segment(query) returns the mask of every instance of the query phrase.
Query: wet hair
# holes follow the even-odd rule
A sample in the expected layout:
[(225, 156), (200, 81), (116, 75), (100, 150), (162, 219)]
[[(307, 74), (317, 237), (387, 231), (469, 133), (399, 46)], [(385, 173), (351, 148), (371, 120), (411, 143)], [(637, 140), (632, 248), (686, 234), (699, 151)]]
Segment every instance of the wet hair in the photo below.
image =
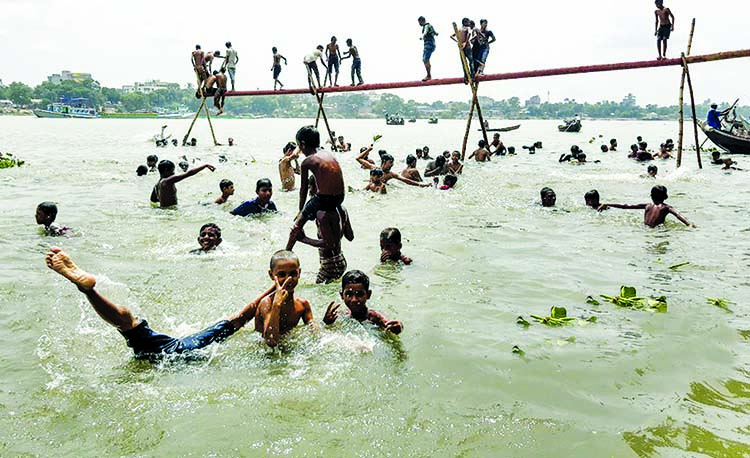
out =
[(647, 171), (650, 173), (652, 171), (656, 173), (658, 170), (657, 166), (653, 164), (652, 164), (647, 167)]
[(446, 175), (444, 179), (444, 184), (448, 185), (448, 186), (452, 187), (456, 184), (458, 179), (456, 175)]
[(574, 154), (580, 151), (580, 148), (576, 145), (572, 145), (570, 149), (570, 152)]
[(233, 186), (233, 182), (231, 180), (227, 179), (222, 179), (219, 184), (219, 187), (222, 192), (231, 186)]
[(228, 41), (225, 44), (226, 47), (228, 48), (232, 46), (232, 43)]
[(160, 174), (161, 175), (162, 175), (171, 171), (172, 173), (175, 169), (175, 165), (172, 161), (168, 160), (163, 160), (158, 163), (158, 164), (157, 168)]
[(181, 161), (178, 165), (183, 171), (187, 171), (189, 167), (189, 163), (186, 161)]
[(362, 284), (366, 290), (369, 290), (369, 277), (365, 273), (360, 270), (350, 270), (345, 273), (342, 278), (342, 292), (349, 284)]
[(646, 150), (648, 146), (648, 143), (644, 141), (640, 141), (638, 146), (644, 150)]
[(196, 50), (200, 50), (201, 48), (201, 47), (198, 43), (195, 47)]
[(336, 36), (332, 36), (331, 38), (331, 42), (333, 42), (337, 41), (337, 40)]
[(446, 164), (446, 160), (444, 156), (440, 155), (435, 159), (435, 165), (438, 167), (442, 167)]
[(600, 198), (598, 191), (594, 189), (589, 191), (585, 193), (584, 197), (585, 201), (594, 200), (594, 199), (598, 201)]
[(139, 176), (143, 176), (147, 174), (148, 172), (148, 167), (145, 165), (142, 165), (138, 166), (136, 172), (138, 177)]
[(203, 232), (206, 229), (212, 229), (218, 233), (219, 238), (221, 238), (221, 230), (217, 224), (213, 223), (207, 223), (200, 227), (199, 234)]
[(294, 150), (297, 146), (295, 142), (289, 142), (284, 146), (283, 151), (284, 153), (288, 152), (290, 150)]
[(303, 127), (299, 129), (295, 137), (298, 144), (301, 145), (303, 144), (307, 147), (314, 148), (318, 148), (320, 145), (320, 135), (318, 130), (312, 125), (308, 125)]
[(389, 227), (382, 230), (380, 234), (380, 242), (388, 242), (396, 244), (401, 244), (401, 234), (398, 228), (393, 227)]
[(636, 144), (632, 144), (630, 147), (631, 150), (638, 150), (638, 145)]
[(213, 70), (212, 74), (215, 75), (217, 75), (219, 73), (218, 70)]
[(667, 188), (662, 185), (657, 185), (651, 188), (651, 197), (654, 202), (662, 202), (668, 198)]
[(256, 183), (256, 193), (258, 193), (262, 187), (272, 188), (272, 183), (270, 179), (266, 178), (261, 178), (263, 179), (259, 179)]
[(718, 151), (714, 151), (711, 153), (713, 158), (716, 158), (720, 157), (720, 152)]
[(272, 47), (272, 52), (275, 53), (277, 52), (277, 48), (276, 47)]
[(406, 158), (406, 164), (409, 165), (416, 164), (417, 160), (417, 158), (415, 155), (411, 154), (409, 154)]
[(602, 152), (607, 152), (609, 150), (607, 145), (603, 144), (600, 148)]
[(383, 150), (382, 149), (379, 153), (379, 155), (381, 160), (381, 164), (384, 164), (389, 161), (394, 161), (394, 157), (388, 153)]
[(299, 267), (299, 260), (297, 256), (294, 252), (287, 250), (277, 250), (272, 256), (270, 260), (270, 269), (273, 270), (278, 263), (282, 261), (295, 261)]
[(368, 149), (368, 148), (363, 146), (363, 147), (360, 148), (360, 153), (361, 153)]
[(154, 155), (150, 155), (146, 157), (147, 163), (150, 162), (157, 163), (159, 159), (158, 160), (158, 156)]
[(58, 211), (56, 204), (50, 201), (44, 201), (37, 206), (37, 210), (52, 218), (52, 219), (56, 218)]
[(373, 177), (382, 177), (384, 174), (383, 170), (380, 168), (375, 168), (370, 170), (370, 176)]
[(515, 148), (514, 146), (511, 146), (507, 148), (508, 153), (510, 154), (514, 154), (516, 149)]
[(478, 145), (480, 148), (484, 148), (486, 145), (486, 141), (485, 143), (484, 139), (480, 139), (482, 140), (479, 140)]
[(483, 24), (487, 23), (488, 22), (487, 19), (480, 19), (480, 25)]
[(214, 51), (213, 55), (219, 57), (221, 57), (221, 53), (220, 50), (215, 50), (217, 51)]
[(611, 144), (609, 145), (617, 145), (617, 140), (615, 138), (611, 138), (613, 139), (610, 139), (609, 143)]
[(551, 188), (547, 187), (543, 187), (540, 192), (540, 195), (543, 199), (545, 195), (553, 194), (553, 195), (555, 194), (553, 190)]

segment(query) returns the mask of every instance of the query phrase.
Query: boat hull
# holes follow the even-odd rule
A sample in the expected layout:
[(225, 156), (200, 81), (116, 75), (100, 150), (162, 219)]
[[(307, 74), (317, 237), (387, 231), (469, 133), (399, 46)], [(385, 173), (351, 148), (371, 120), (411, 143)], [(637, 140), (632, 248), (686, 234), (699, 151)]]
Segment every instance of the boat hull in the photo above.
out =
[(74, 118), (91, 119), (96, 118), (96, 116), (79, 114), (71, 113), (64, 113), (45, 110), (38, 109), (34, 109), (33, 112), (37, 117), (42, 118)]
[(577, 121), (579, 122), (574, 122), (561, 125), (558, 126), (559, 131), (562, 132), (571, 132), (576, 133), (581, 131), (582, 126), (581, 122)]
[[(508, 126), (510, 127), (496, 128), (488, 128), (484, 130), (487, 132), (506, 132), (516, 130), (518, 129), (522, 126), (519, 124), (520, 125)], [(476, 130), (481, 131), (481, 128)]]
[(736, 136), (727, 132), (713, 128), (700, 121), (699, 124), (705, 135), (716, 145), (727, 152), (735, 154), (750, 154), (750, 138)]

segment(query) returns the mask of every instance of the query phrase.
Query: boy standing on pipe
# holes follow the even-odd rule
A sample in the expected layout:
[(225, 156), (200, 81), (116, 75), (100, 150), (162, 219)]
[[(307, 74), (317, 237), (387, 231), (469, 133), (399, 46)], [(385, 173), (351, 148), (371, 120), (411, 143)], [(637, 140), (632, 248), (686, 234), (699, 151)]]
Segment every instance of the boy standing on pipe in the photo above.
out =
[(669, 8), (664, 7), (663, 0), (655, 0), (656, 9), (655, 14), (655, 36), (657, 36), (657, 49), (659, 54), (657, 60), (666, 59), (667, 45), (667, 41), (669, 38), (672, 31), (674, 31), (674, 16)]

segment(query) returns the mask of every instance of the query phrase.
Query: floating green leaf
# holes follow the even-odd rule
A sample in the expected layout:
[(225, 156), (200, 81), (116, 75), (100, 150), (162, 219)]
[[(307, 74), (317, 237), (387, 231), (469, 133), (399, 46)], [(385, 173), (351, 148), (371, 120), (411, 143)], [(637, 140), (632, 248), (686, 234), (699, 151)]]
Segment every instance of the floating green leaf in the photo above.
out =
[(512, 353), (517, 355), (521, 356), (525, 355), (525, 353), (519, 346), (515, 345), (512, 349)]
[(373, 136), (373, 143), (376, 142), (382, 138), (382, 135), (378, 134), (378, 135)]
[(733, 311), (731, 311), (728, 306), (733, 303), (732, 302), (726, 299), (722, 298), (706, 298), (708, 304), (711, 305), (715, 306), (724, 310), (731, 313)]
[(591, 305), (597, 306), (600, 305), (600, 302), (595, 299), (594, 297), (590, 296), (588, 296), (585, 302)]
[(522, 317), (524, 316), (519, 316), (517, 319), (516, 323), (526, 328), (530, 326), (530, 324), (527, 320)]
[(615, 296), (601, 295), (602, 298), (618, 306), (628, 308), (639, 310), (648, 310), (662, 312), (667, 312), (667, 301), (666, 296), (662, 296), (655, 298), (637, 297), (637, 293), (635, 287), (625, 286), (621, 286), (619, 296)]
[(552, 306), (550, 312), (550, 316), (545, 317), (537, 315), (530, 315), (532, 319), (537, 321), (548, 326), (555, 327), (566, 325), (577, 320), (576, 318), (571, 317), (567, 317), (567, 311), (564, 307), (560, 307)]

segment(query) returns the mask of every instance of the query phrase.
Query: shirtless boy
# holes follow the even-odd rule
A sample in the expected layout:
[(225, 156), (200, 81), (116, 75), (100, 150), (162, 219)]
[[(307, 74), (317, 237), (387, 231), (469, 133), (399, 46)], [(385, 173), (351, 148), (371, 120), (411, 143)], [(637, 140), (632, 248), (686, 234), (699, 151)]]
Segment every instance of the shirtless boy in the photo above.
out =
[(281, 90), (284, 86), (278, 78), (280, 74), (281, 70), (281, 60), (283, 60), (285, 65), (287, 65), (287, 59), (283, 55), (279, 54), (276, 47), (272, 47), (273, 57), (273, 63), (271, 69), (273, 73), (274, 85), (274, 90), (277, 90), (277, 84)]
[(232, 181), (227, 179), (222, 179), (219, 184), (220, 192), (221, 190), (222, 195), (215, 200), (214, 204), (223, 204), (227, 202), (230, 196), (234, 195), (235, 189)]
[(39, 204), (36, 209), (35, 216), (36, 223), (44, 226), (45, 234), (51, 236), (59, 236), (64, 235), (71, 230), (71, 228), (57, 224), (54, 222), (56, 218), (58, 211), (57, 205), (52, 202), (46, 201)]
[[(451, 161), (448, 165), (448, 169), (450, 174), (455, 175), (462, 174), (463, 165), (460, 160), (460, 151), (454, 151), (451, 155)], [(487, 160), (489, 160), (489, 151)]]
[(344, 56), (340, 59), (343, 60), (352, 57), (351, 78), (352, 82), (351, 86), (355, 86), (355, 72), (359, 81), (358, 86), (364, 84), (361, 74), (361, 60), (358, 51), (357, 47), (353, 45), (352, 39), (346, 39), (346, 43), (349, 48), (348, 50), (344, 52)]
[(332, 211), (325, 212), (321, 211), (317, 212), (316, 221), (318, 232), (318, 240), (307, 237), (302, 230), (298, 238), (298, 242), (319, 248), (320, 268), (315, 281), (319, 284), (323, 283), (327, 284), (339, 279), (346, 272), (347, 263), (342, 251), (341, 240), (344, 236), (349, 241), (353, 241), (354, 237), (348, 214), (345, 208), (342, 206)]
[(387, 194), (387, 188), (385, 183), (383, 180), (384, 171), (380, 168), (375, 168), (370, 170), (370, 180), (364, 189), (366, 191), (371, 191), (375, 193), (383, 194)]
[(207, 223), (200, 228), (199, 235), (197, 240), (201, 248), (195, 249), (190, 251), (191, 254), (201, 254), (213, 250), (220, 245), (222, 241), (221, 234), (221, 230), (215, 223)]
[(396, 228), (390, 227), (381, 231), (380, 238), (381, 255), (380, 258), (381, 262), (394, 261), (401, 261), (408, 265), (414, 261), (410, 258), (405, 256), (401, 253), (402, 244), (401, 232)]
[[(342, 280), (342, 284), (341, 297), (349, 310), (350, 317), (360, 322), (368, 321), (383, 330), (396, 334), (400, 334), (403, 328), (402, 322), (395, 320), (389, 320), (381, 313), (367, 307), (367, 301), (371, 298), (372, 292), (369, 288), (369, 278), (364, 272), (357, 270), (353, 270), (346, 273)], [(338, 310), (339, 304), (330, 309), (324, 318), (325, 325), (330, 325), (334, 323), (338, 317), (337, 308)]]
[[(381, 169), (382, 173), (382, 177), (381, 179), (383, 184), (387, 183), (390, 179), (395, 179), (411, 186), (430, 187), (430, 183), (423, 183), (421, 181), (416, 181), (393, 172), (392, 168), (394, 164), (394, 159), (392, 155), (388, 154), (384, 149), (379, 152), (382, 166), (378, 167), (371, 163), (368, 157), (369, 153), (373, 150), (373, 145), (370, 145), (369, 147), (362, 151), (356, 159), (362, 168), (370, 170)], [(382, 191), (378, 188), (377, 192), (385, 193), (384, 186)], [(370, 185), (368, 183), (368, 190)]]
[(660, 225), (664, 223), (667, 216), (671, 214), (684, 224), (691, 227), (696, 227), (673, 208), (663, 202), (668, 198), (666, 186), (658, 185), (651, 188), (651, 196), (653, 203), (649, 204), (614, 204), (610, 203), (601, 205), (599, 208), (600, 211), (610, 208), (631, 209), (641, 209), (645, 210), (644, 215), (644, 224), (652, 228)]
[[(296, 139), (299, 149), (305, 157), (300, 167), (301, 181), (299, 203), (300, 213), (297, 217), (291, 230), (287, 246), (287, 251), (292, 249), (298, 237), (299, 232), (307, 221), (316, 219), (318, 211), (332, 211), (340, 207), (344, 200), (345, 194), (345, 188), (343, 174), (339, 164), (331, 153), (320, 149), (320, 134), (314, 126), (304, 126), (297, 132)], [(317, 193), (307, 202), (309, 174), (310, 172), (315, 178)]]
[[(401, 176), (409, 179), (416, 182), (421, 182), (423, 181), (419, 171), (416, 167), (417, 163), (417, 158), (415, 155), (409, 154), (406, 159), (407, 167), (402, 171)], [(418, 153), (421, 155), (421, 148)]]
[(198, 78), (201, 83), (209, 76), (204, 65), (204, 61), (205, 57), (200, 45), (196, 45), (194, 50), (191, 55), (191, 62)]
[[(251, 320), (255, 318), (255, 330), (262, 333), (265, 343), (272, 348), (278, 345), (280, 337), (295, 327), (301, 319), (307, 325), (313, 318), (309, 302), (303, 299), (294, 298), (294, 290), (298, 282), (300, 270), (298, 258), (292, 253), (284, 251), (276, 252), (271, 259), (271, 267), (269, 274), (273, 281), (272, 285), (257, 298), (246, 305), (238, 314), (217, 323), (195, 334), (180, 338), (175, 338), (154, 332), (149, 326), (146, 320), (139, 319), (129, 309), (114, 304), (99, 294), (95, 289), (96, 281), (95, 277), (76, 266), (66, 253), (59, 248), (53, 246), (46, 256), (46, 263), (48, 267), (73, 283), (84, 294), (94, 310), (104, 321), (117, 329), (124, 337), (128, 346), (132, 348), (135, 358), (157, 361), (167, 354), (188, 354), (193, 351), (207, 346), (214, 342), (223, 342)], [(334, 307), (332, 302), (328, 310)]]
[(222, 114), (225, 112), (223, 111), (225, 100), (225, 95), (227, 91), (227, 78), (225, 74), (225, 69), (221, 67), (221, 70), (216, 74), (216, 78), (217, 90), (214, 96), (214, 106), (218, 109), (217, 116)]
[(292, 191), (295, 187), (295, 175), (300, 173), (299, 165), (297, 161), (299, 154), (299, 150), (294, 142), (290, 142), (284, 147), (283, 152), (284, 156), (279, 160), (279, 172), (283, 191)]
[(503, 143), (500, 139), (499, 133), (494, 133), (493, 139), (488, 148), (492, 154), (497, 155), (506, 155), (506, 148)]
[[(458, 42), (461, 49), (466, 59), (469, 70), (472, 76), (474, 73), (474, 63), (471, 43), (472, 33), (472, 29), (470, 26), (470, 19), (466, 18), (462, 18), (462, 27), (458, 30), (458, 34), (453, 34), (450, 38), (457, 42)], [(464, 72), (465, 83), (468, 84), (468, 75)]]
[(674, 18), (673, 14), (669, 8), (664, 7), (663, 0), (655, 0), (656, 9), (655, 14), (655, 36), (657, 36), (657, 40), (658, 60), (666, 59), (667, 45), (667, 41), (669, 38), (672, 31), (674, 31)]
[(175, 175), (175, 167), (174, 163), (168, 160), (162, 160), (158, 166), (160, 178), (154, 187), (151, 194), (150, 201), (155, 204), (159, 203), (161, 208), (171, 207), (177, 205), (177, 190), (175, 184), (198, 173), (204, 169), (208, 169), (213, 172), (216, 168), (209, 164), (204, 164), (200, 166), (193, 168), (182, 174)]
[[(341, 56), (339, 47), (337, 43), (337, 38), (333, 35), (330, 42), (326, 48), (329, 77), (329, 86), (338, 86), (337, 82), (339, 74)], [(333, 74), (335, 70), (335, 80)]]
[(483, 139), (478, 142), (479, 148), (470, 154), (469, 159), (474, 158), (478, 162), (485, 162), (490, 160), (490, 154), (486, 147), (487, 145)]

